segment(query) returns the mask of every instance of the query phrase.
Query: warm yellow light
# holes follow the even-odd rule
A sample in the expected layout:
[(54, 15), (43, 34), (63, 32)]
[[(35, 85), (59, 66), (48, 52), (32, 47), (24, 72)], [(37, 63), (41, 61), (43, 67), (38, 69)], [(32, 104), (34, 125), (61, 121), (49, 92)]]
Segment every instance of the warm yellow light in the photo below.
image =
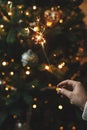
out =
[(63, 23), (63, 19), (61, 19), (60, 18), (59, 23)]
[(52, 55), (55, 57), (58, 55), (54, 54)]
[(14, 59), (11, 59), (11, 62), (14, 62)]
[(30, 14), (27, 10), (25, 13), (26, 16), (29, 16)]
[(47, 65), (45, 65), (45, 69), (48, 70), (51, 68)]
[(26, 73), (26, 75), (30, 75), (30, 71), (27, 70)]
[(17, 115), (13, 115), (13, 118), (16, 119), (17, 117)]
[(63, 108), (63, 106), (62, 105), (58, 105), (58, 109), (62, 110)]
[(39, 31), (39, 27), (37, 26), (35, 26), (34, 29), (35, 32), (38, 32)]
[(11, 70), (10, 75), (13, 76), (14, 74), (13, 70), (12, 72)]
[(76, 130), (76, 126), (72, 126), (72, 130)]
[(5, 87), (5, 90), (8, 91), (9, 89), (9, 87)]
[(2, 72), (3, 77), (5, 74), (5, 72)]
[(62, 126), (60, 126), (59, 130), (64, 130), (64, 127)]
[(8, 13), (9, 16), (12, 16), (12, 12), (10, 10)]
[(5, 62), (4, 60), (2, 63), (3, 66), (6, 66), (7, 64), (6, 60)]
[(27, 66), (28, 71), (30, 68), (30, 66)]
[(36, 97), (32, 100), (37, 101), (37, 98)]
[(34, 103), (32, 107), (35, 109), (37, 108), (37, 105), (35, 104)]
[(2, 24), (1, 23), (0, 28), (4, 28), (4, 25)]
[(32, 85), (32, 88), (35, 88), (35, 85)]
[(33, 7), (33, 10), (36, 10), (37, 8), (37, 6), (35, 4)]
[(46, 23), (47, 27), (51, 27), (53, 23), (51, 21), (47, 21)]
[(59, 67), (57, 68), (62, 69), (64, 67), (65, 63), (66, 62), (63, 62), (57, 66)]
[(52, 84), (50, 83), (49, 82), (48, 87), (52, 87)]

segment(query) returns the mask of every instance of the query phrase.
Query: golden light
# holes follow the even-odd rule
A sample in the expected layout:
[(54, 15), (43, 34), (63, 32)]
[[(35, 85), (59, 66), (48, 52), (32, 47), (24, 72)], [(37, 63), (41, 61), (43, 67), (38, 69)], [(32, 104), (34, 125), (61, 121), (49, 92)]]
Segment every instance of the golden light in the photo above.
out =
[(33, 10), (36, 10), (37, 8), (37, 6), (35, 4), (33, 7)]
[(40, 30), (38, 26), (35, 26), (34, 29), (35, 32), (38, 32)]
[(27, 16), (31, 15), (30, 14), (29, 11), (26, 11), (25, 14)]
[(48, 87), (52, 87), (52, 84), (50, 83), (49, 82)]
[(14, 74), (13, 70), (12, 72), (11, 70), (10, 75), (13, 76)]
[(60, 18), (59, 23), (63, 23), (63, 19), (61, 19)]
[(35, 85), (32, 85), (32, 88), (35, 88)]
[(8, 13), (9, 16), (12, 16), (12, 12), (10, 10)]
[(62, 105), (58, 105), (58, 109), (61, 110), (63, 109), (63, 106)]
[(11, 62), (14, 62), (14, 59), (11, 59)]
[(47, 21), (46, 23), (47, 27), (52, 27), (52, 23), (53, 24), (51, 21)]
[(60, 125), (59, 130), (64, 130), (64, 128), (65, 127), (61, 126)]
[(63, 62), (57, 66), (59, 67), (57, 68), (62, 69), (64, 67), (65, 63), (66, 62)]
[(34, 109), (38, 108), (37, 107), (36, 103), (35, 105), (34, 103), (32, 107), (34, 108), (32, 109)]
[(54, 54), (52, 55), (55, 57), (58, 55)]
[(72, 130), (76, 130), (76, 126), (72, 126)]
[(32, 40), (36, 43), (34, 44), (41, 44), (43, 46), (44, 43), (46, 43), (46, 41), (43, 34), (41, 33), (36, 33), (36, 34), (32, 36)]
[(13, 115), (13, 118), (16, 119), (17, 117), (17, 115)]
[(2, 66), (7, 66), (8, 64), (8, 62), (4, 61), (2, 62)]
[(37, 101), (37, 98), (36, 97), (32, 100)]
[(27, 66), (28, 71), (30, 68), (30, 66)]
[(30, 71), (27, 70), (26, 73), (26, 75), (30, 75)]
[(5, 72), (2, 72), (3, 77), (5, 74)]
[(45, 69), (48, 70), (51, 68), (47, 65), (45, 65)]
[(9, 87), (5, 87), (5, 91), (8, 91), (9, 89)]
[(0, 26), (1, 29), (5, 27), (4, 26), (2, 23)]

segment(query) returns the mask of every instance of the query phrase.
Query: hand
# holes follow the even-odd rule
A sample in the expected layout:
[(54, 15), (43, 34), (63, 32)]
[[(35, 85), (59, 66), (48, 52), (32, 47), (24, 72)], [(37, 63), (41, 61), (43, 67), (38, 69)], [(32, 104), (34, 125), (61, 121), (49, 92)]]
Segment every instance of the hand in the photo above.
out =
[[(83, 85), (81, 85), (83, 84), (77, 81), (71, 80), (65, 80), (61, 82), (57, 85), (57, 86), (61, 88), (59, 92), (59, 93), (64, 95), (69, 98), (71, 103), (76, 105), (82, 108), (84, 108), (84, 106), (87, 100), (87, 92), (85, 90)], [(69, 86), (71, 89), (70, 91), (68, 88)]]

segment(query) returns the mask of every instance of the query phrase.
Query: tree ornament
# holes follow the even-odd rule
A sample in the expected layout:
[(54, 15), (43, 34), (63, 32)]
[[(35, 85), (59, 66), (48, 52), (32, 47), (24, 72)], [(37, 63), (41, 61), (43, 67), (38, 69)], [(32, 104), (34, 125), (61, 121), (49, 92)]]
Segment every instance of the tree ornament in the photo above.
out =
[(44, 16), (46, 24), (46, 26), (51, 27), (52, 27), (58, 23), (62, 15), (62, 11), (54, 7), (55, 8), (50, 8), (52, 9), (47, 10), (44, 12)]
[(29, 63), (32, 64), (33, 63), (37, 63), (38, 61), (38, 57), (30, 48), (29, 50), (23, 53), (21, 57), (21, 61), (23, 66), (25, 66)]

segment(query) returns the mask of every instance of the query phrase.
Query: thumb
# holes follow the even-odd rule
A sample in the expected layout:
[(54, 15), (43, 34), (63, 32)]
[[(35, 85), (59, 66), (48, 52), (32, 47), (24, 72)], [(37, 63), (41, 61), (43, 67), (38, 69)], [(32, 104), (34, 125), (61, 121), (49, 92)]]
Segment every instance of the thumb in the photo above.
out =
[(61, 88), (60, 92), (58, 93), (62, 94), (70, 99), (71, 95), (72, 92), (64, 88)]

